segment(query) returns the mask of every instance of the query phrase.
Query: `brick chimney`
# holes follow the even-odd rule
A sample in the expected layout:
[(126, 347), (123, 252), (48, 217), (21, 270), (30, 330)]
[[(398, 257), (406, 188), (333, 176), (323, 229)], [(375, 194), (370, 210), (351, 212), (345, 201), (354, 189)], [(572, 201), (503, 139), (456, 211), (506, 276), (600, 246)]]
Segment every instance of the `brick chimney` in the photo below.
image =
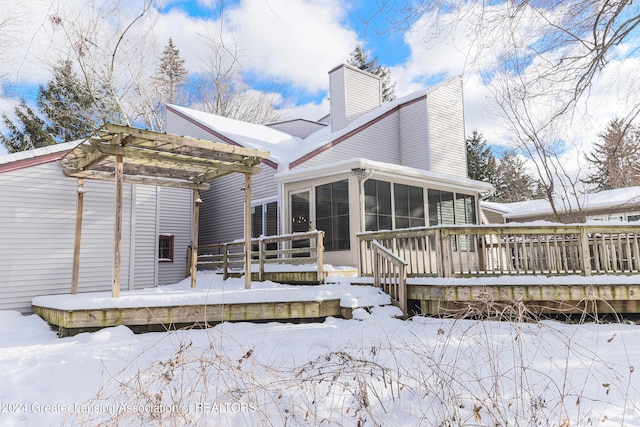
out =
[(360, 116), (380, 106), (382, 102), (381, 80), (379, 77), (349, 65), (343, 64), (329, 71), (330, 85), (330, 101), (331, 121), (332, 131), (337, 131), (345, 127)]

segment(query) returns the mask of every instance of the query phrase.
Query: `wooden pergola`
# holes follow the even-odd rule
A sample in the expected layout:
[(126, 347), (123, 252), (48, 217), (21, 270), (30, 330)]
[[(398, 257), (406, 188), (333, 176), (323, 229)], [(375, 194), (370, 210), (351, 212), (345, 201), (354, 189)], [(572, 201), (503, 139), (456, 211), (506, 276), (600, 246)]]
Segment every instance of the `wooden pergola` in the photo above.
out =
[(241, 147), (199, 139), (162, 133), (114, 124), (106, 124), (97, 133), (80, 144), (61, 159), (64, 175), (78, 178), (77, 211), (71, 294), (77, 293), (80, 256), (84, 187), (84, 178), (115, 182), (114, 244), (112, 286), (112, 297), (119, 297), (120, 281), (123, 193), (123, 184), (128, 183), (188, 189), (193, 190), (193, 213), (191, 270), (191, 286), (196, 287), (196, 273), (198, 242), (199, 206), (201, 202), (199, 191), (208, 189), (211, 180), (233, 173), (243, 173), (245, 177), (245, 210), (244, 215), (245, 257), (245, 288), (251, 288), (251, 176), (260, 172), (259, 163), (269, 157), (269, 153)]

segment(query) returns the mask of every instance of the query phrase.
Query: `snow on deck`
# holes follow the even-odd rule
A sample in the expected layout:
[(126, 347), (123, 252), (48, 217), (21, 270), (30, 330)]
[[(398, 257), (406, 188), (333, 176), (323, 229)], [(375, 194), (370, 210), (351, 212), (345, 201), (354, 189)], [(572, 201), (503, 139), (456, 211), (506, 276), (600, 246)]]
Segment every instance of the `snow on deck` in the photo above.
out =
[(190, 277), (174, 285), (161, 286), (131, 291), (122, 291), (119, 298), (113, 298), (110, 292), (102, 292), (82, 293), (74, 295), (67, 294), (35, 297), (32, 302), (34, 306), (45, 307), (60, 310), (77, 310), (146, 307), (164, 307), (175, 306), (277, 302), (323, 301), (333, 299), (340, 299), (340, 307), (353, 308), (391, 304), (389, 296), (376, 288), (368, 286), (356, 286), (346, 282), (309, 286), (286, 285), (268, 281), (251, 283), (252, 289), (244, 289), (244, 278), (230, 278), (223, 280), (221, 275), (208, 272), (198, 272), (196, 289), (190, 287)]

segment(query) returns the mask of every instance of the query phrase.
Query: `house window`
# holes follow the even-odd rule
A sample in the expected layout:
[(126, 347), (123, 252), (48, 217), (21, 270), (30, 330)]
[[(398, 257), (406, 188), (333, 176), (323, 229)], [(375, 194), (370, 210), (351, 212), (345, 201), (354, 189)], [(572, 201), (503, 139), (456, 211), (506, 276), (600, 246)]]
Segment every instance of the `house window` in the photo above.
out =
[(451, 192), (429, 189), (428, 194), (429, 224), (431, 226), (442, 224), (455, 224), (454, 194)]
[(456, 193), (456, 216), (455, 220), (456, 224), (476, 224), (476, 218), (475, 197), (471, 195)]
[(347, 179), (323, 185), (316, 186), (315, 191), (316, 198), (315, 202), (316, 206), (316, 223), (317, 229), (325, 232), (324, 246), (327, 251), (346, 250), (350, 250), (349, 215), (349, 204), (348, 183)]
[(373, 180), (367, 180), (364, 185), (365, 199), (365, 231), (387, 230), (423, 226), (425, 225), (425, 218), (423, 189), (419, 187), (394, 183), (392, 187), (389, 182)]
[(173, 262), (174, 258), (174, 235), (159, 235), (159, 262)]
[[(252, 238), (258, 238), (261, 236), (274, 236), (278, 234), (278, 224), (277, 201), (252, 206)], [(268, 251), (274, 251), (278, 249), (278, 243), (267, 243), (265, 249)], [(258, 245), (252, 245), (252, 251), (257, 252), (259, 249)], [(267, 255), (266, 258), (274, 258), (276, 255)]]
[(365, 204), (365, 231), (392, 230), (391, 188), (390, 183), (371, 179), (364, 182)]
[(627, 218), (628, 222), (640, 221), (640, 214), (634, 214), (632, 215), (627, 215)]
[(261, 236), (274, 236), (278, 234), (278, 226), (277, 201), (271, 202), (253, 206), (252, 209), (252, 238), (257, 238)]
[[(429, 212), (429, 225), (432, 226), (442, 224), (476, 224), (476, 218), (475, 197), (470, 195), (430, 189), (428, 190)], [(460, 236), (453, 240), (453, 248), (456, 252), (459, 248), (463, 251), (474, 250), (473, 242), (469, 242), (467, 236)]]
[(400, 184), (394, 184), (394, 202), (395, 224), (395, 229), (414, 227), (425, 226), (423, 189), (419, 187)]

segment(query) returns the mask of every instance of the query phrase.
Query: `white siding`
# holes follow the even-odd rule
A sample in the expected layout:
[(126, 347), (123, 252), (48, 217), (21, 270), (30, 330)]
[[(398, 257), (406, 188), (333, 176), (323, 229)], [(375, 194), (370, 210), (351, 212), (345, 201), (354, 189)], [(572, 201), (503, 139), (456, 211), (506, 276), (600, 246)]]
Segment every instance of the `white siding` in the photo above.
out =
[[(66, 293), (70, 292), (76, 215), (76, 180), (64, 177), (58, 161), (46, 164), (0, 173), (0, 271), (2, 275), (0, 286), (0, 309), (30, 310), (32, 298), (39, 295)], [(85, 180), (84, 214), (80, 261), (79, 292), (106, 291), (111, 289), (113, 257), (113, 236), (114, 198), (113, 183)], [(122, 237), (122, 289), (128, 289), (130, 235), (125, 231)], [(131, 186), (124, 185), (123, 230), (130, 230), (131, 196)]]
[(330, 95), (332, 130), (336, 131), (341, 129), (365, 113), (377, 108), (381, 105), (381, 82), (379, 77), (347, 65), (343, 65), (330, 72)]
[(133, 253), (133, 262), (135, 266), (133, 277), (133, 287), (137, 289), (156, 286), (157, 252), (158, 245), (157, 238), (157, 194), (160, 188), (151, 186), (135, 185), (135, 214), (134, 218), (135, 226), (135, 249)]
[(427, 109), (431, 171), (462, 177), (467, 177), (467, 173), (464, 120), (462, 84), (461, 78), (456, 78), (431, 91), (427, 97)]
[(329, 163), (352, 158), (365, 158), (373, 160), (391, 163), (400, 164), (399, 129), (398, 112), (394, 112), (381, 120), (371, 125), (347, 140), (341, 142), (337, 144), (330, 149), (323, 152), (306, 161), (300, 168), (323, 165)]
[(424, 99), (401, 108), (399, 112), (400, 146), (401, 165), (426, 170), (430, 170), (429, 148), (428, 144), (429, 138), (427, 123), (427, 106), (426, 99)]
[(174, 236), (174, 258), (173, 262), (159, 262), (158, 285), (175, 283), (185, 278), (186, 274), (187, 250), (191, 240), (192, 206), (193, 192), (188, 190), (164, 187), (159, 189), (160, 201), (160, 221), (159, 228), (160, 234), (166, 234)]

